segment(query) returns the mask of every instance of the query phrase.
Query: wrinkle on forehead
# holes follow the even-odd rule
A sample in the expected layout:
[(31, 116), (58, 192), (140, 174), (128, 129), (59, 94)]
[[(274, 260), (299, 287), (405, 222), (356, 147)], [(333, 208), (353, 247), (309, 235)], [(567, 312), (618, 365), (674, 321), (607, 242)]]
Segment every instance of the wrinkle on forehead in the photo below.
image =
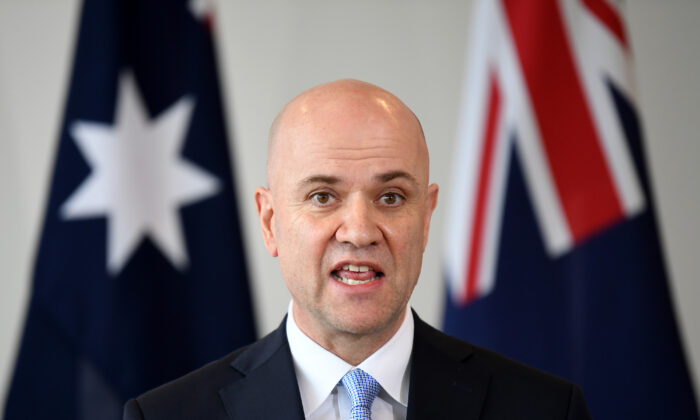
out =
[[(370, 159), (376, 152), (381, 155), (386, 154), (387, 144), (395, 143), (395, 147), (417, 147), (418, 156), (425, 161), (426, 172), (428, 165), (428, 153), (421, 125), (414, 113), (393, 94), (372, 84), (355, 80), (339, 80), (312, 88), (302, 93), (290, 101), (277, 116), (271, 127), (268, 144), (267, 181), (271, 189), (281, 159), (287, 158), (299, 147), (304, 147), (305, 153), (313, 153), (317, 148), (328, 149), (327, 144), (307, 138), (305, 134), (312, 131), (316, 133), (333, 130), (337, 132), (354, 129), (358, 126), (384, 127), (385, 131), (369, 132), (360, 144), (334, 145), (333, 148), (348, 159)], [(370, 141), (378, 141), (385, 144), (373, 146)], [(396, 136), (397, 132), (409, 133), (408, 135)]]
[[(326, 143), (322, 140), (305, 140), (304, 154), (330, 154), (339, 158), (348, 159), (357, 159), (377, 157), (390, 157), (395, 154), (398, 148), (411, 148), (415, 150), (417, 155), (420, 151), (418, 145), (414, 144), (407, 144), (403, 139), (392, 137), (373, 136), (359, 140), (359, 141), (340, 146)], [(298, 148), (293, 150), (298, 151)]]

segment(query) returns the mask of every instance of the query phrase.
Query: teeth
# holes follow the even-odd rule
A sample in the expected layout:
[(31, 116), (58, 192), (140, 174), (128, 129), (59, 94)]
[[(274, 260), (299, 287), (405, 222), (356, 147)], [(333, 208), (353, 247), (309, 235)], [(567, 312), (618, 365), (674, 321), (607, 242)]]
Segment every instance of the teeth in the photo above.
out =
[(342, 268), (347, 271), (358, 272), (366, 272), (370, 270), (370, 266), (356, 266), (351, 264), (349, 265), (344, 265)]
[(352, 285), (359, 285), (368, 283), (377, 279), (380, 276), (375, 276), (370, 279), (366, 280), (358, 280), (350, 279), (343, 277), (335, 275), (332, 276), (338, 281), (345, 284)]

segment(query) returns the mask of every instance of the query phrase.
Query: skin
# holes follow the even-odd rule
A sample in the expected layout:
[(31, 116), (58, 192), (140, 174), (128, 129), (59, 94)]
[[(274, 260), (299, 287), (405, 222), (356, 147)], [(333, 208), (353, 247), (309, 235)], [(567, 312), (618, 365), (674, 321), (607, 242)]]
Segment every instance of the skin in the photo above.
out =
[[(258, 187), (255, 198), (264, 241), (268, 252), (279, 260), (283, 278), (293, 298), (294, 317), (300, 329), (315, 342), (351, 364), (357, 365), (388, 341), (401, 325), (408, 301), (418, 279), (429, 230), (431, 216), (437, 202), (438, 185), (428, 183), (429, 162), (428, 153), (420, 123), (412, 112), (394, 95), (376, 86), (355, 80), (340, 80), (315, 87), (299, 95), (283, 108), (273, 124), (270, 135), (268, 157), (268, 188)], [(370, 267), (369, 272), (357, 273), (342, 269), (347, 264)], [(337, 281), (340, 276), (368, 282), (351, 286)]]

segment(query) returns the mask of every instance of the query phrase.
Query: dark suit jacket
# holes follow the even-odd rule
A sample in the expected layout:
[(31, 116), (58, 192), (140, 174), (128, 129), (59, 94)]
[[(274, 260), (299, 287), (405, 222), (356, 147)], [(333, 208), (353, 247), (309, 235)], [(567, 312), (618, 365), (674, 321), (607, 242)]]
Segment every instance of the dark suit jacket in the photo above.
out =
[[(422, 419), (590, 419), (580, 388), (571, 383), (517, 363), (493, 352), (447, 336), (420, 320), (414, 313), (415, 325), (414, 342), (411, 359), (411, 374), (407, 415), (409, 420)], [(124, 420), (225, 419), (303, 419), (304, 416), (284, 321), (279, 328), (259, 341), (236, 351), (185, 376), (146, 393), (127, 402), (124, 413)]]

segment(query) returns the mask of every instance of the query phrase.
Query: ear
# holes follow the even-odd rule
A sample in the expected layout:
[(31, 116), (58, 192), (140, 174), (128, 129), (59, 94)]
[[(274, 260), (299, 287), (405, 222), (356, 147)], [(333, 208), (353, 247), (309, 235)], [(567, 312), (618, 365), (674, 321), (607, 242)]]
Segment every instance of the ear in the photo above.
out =
[(262, 187), (258, 187), (255, 192), (255, 200), (262, 234), (267, 250), (273, 258), (278, 256), (278, 252), (273, 224), (274, 220), (273, 200), (271, 191)]
[(437, 184), (431, 184), (428, 188), (425, 213), (424, 218), (424, 237), (423, 250), (424, 252), (427, 245), (430, 225), (432, 215), (435, 208), (437, 204), (439, 188)]

